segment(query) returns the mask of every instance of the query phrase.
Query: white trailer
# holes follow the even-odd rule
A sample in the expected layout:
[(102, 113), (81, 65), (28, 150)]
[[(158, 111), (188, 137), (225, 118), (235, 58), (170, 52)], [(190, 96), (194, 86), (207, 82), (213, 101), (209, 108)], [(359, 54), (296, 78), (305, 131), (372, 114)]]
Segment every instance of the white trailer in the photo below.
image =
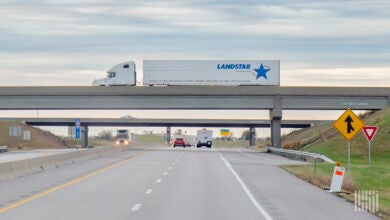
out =
[(202, 129), (197, 131), (197, 146), (198, 148), (204, 146), (211, 148), (212, 144), (212, 130)]
[(136, 76), (135, 63), (132, 61), (128, 61), (116, 65), (109, 70), (108, 69), (106, 78), (100, 79), (95, 80), (93, 83), (94, 86), (121, 86), (132, 85), (136, 85)]
[(143, 65), (143, 85), (215, 85), (226, 86), (249, 85), (280, 85), (280, 60), (144, 60)]

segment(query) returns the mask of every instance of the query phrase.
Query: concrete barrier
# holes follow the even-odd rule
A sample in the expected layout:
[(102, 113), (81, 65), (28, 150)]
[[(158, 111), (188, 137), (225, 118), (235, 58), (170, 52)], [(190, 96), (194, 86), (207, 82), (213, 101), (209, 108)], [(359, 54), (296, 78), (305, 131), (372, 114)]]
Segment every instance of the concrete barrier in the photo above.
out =
[(334, 161), (327, 157), (321, 154), (314, 153), (301, 151), (294, 150), (290, 150), (272, 147), (267, 147), (268, 152), (269, 152), (286, 157), (292, 159), (307, 161), (314, 162), (322, 162), (335, 163)]
[(12, 168), (12, 164), (9, 162), (5, 163), (4, 163), (0, 165), (0, 180), (4, 180), (14, 178), (13, 170)]
[(76, 162), (91, 159), (105, 155), (113, 153), (122, 152), (129, 148), (117, 147), (99, 147), (97, 148), (83, 149), (81, 150), (59, 154), (52, 155), (21, 160), (0, 163), (0, 181), (14, 178), (27, 175), (28, 174), (44, 171), (45, 170), (59, 167), (76, 163)]

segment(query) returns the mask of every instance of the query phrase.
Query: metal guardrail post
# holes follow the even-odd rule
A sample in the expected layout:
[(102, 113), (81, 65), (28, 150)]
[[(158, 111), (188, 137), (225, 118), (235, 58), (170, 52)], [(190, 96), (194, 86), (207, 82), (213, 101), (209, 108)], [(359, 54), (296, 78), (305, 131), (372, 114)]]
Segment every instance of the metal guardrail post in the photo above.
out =
[(269, 151), (276, 154), (287, 157), (292, 158), (298, 159), (306, 161), (312, 160), (316, 163), (321, 161), (322, 162), (335, 163), (334, 161), (327, 157), (323, 155), (315, 153), (292, 150), (289, 150), (272, 147), (267, 147), (268, 151)]

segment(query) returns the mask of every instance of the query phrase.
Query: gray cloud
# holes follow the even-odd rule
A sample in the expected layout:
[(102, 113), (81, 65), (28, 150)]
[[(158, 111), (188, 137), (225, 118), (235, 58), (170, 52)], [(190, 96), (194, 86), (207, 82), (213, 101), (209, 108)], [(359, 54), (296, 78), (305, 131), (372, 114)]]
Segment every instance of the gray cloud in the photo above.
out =
[[(166, 1), (122, 0), (1, 0), (0, 8), (0, 86), (27, 85), (41, 86), (54, 85), (91, 85), (92, 79), (104, 77), (105, 71), (115, 64), (127, 60), (135, 60), (137, 65), (137, 73), (142, 72), (142, 59), (281, 59), (281, 85), (286, 86), (344, 86), (347, 80), (351, 86), (390, 86), (390, 30), (389, 5), (387, 0), (374, 1), (362, 0), (345, 1), (335, 0), (324, 1), (292, 0), (288, 1), (276, 0), (269, 1), (247, 0), (170, 0)], [(263, 119), (268, 117), (268, 111), (202, 111), (173, 111), (171, 115), (161, 111), (134, 111), (112, 112), (111, 117), (117, 117), (128, 114), (138, 117), (178, 117), (187, 118), (195, 116), (201, 118), (256, 118)], [(62, 111), (56, 112), (40, 111), (39, 115), (50, 117), (87, 117), (91, 115), (102, 117), (108, 115), (106, 111)], [(306, 113), (300, 118), (337, 118), (340, 113), (327, 114)], [(1, 115), (35, 117), (36, 111), (19, 113), (3, 111)], [(284, 118), (296, 118), (298, 114), (286, 112)], [(235, 129), (237, 136), (243, 131)], [(261, 136), (267, 136), (263, 128)]]
[[(291, 66), (298, 65), (308, 69), (337, 68), (342, 67), (346, 69), (384, 67), (382, 71), (388, 71), (389, 56), (390, 20), (387, 13), (390, 8), (386, 1), (376, 1), (374, 5), (369, 1), (329, 1), (323, 2), (298, 0), (294, 1), (163, 1), (133, 1), (117, 0), (85, 1), (65, 0), (5, 1), (0, 4), (0, 40), (0, 75), (4, 86), (8, 81), (3, 79), (9, 71), (16, 74), (33, 73), (47, 74), (53, 82), (58, 83), (77, 72), (83, 80), (81, 84), (90, 85), (91, 73), (96, 72), (100, 78), (105, 70), (116, 63), (126, 60), (136, 60), (139, 67), (141, 59), (280, 59), (286, 79), (281, 81), (287, 83), (293, 78), (288, 76)], [(379, 81), (388, 82), (388, 75), (381, 75)], [(314, 78), (307, 76), (308, 84)], [(349, 75), (337, 71), (337, 75)], [(317, 71), (320, 76), (325, 71)], [(33, 76), (29, 83), (34, 83)]]

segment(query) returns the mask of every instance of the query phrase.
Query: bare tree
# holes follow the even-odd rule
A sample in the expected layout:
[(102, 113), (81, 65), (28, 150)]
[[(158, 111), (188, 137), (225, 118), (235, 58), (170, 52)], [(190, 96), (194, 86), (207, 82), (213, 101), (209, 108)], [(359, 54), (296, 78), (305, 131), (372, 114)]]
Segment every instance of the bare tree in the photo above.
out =
[(109, 140), (109, 141), (113, 140), (113, 136), (112, 131), (108, 130), (103, 130), (99, 132), (97, 137), (104, 140)]

